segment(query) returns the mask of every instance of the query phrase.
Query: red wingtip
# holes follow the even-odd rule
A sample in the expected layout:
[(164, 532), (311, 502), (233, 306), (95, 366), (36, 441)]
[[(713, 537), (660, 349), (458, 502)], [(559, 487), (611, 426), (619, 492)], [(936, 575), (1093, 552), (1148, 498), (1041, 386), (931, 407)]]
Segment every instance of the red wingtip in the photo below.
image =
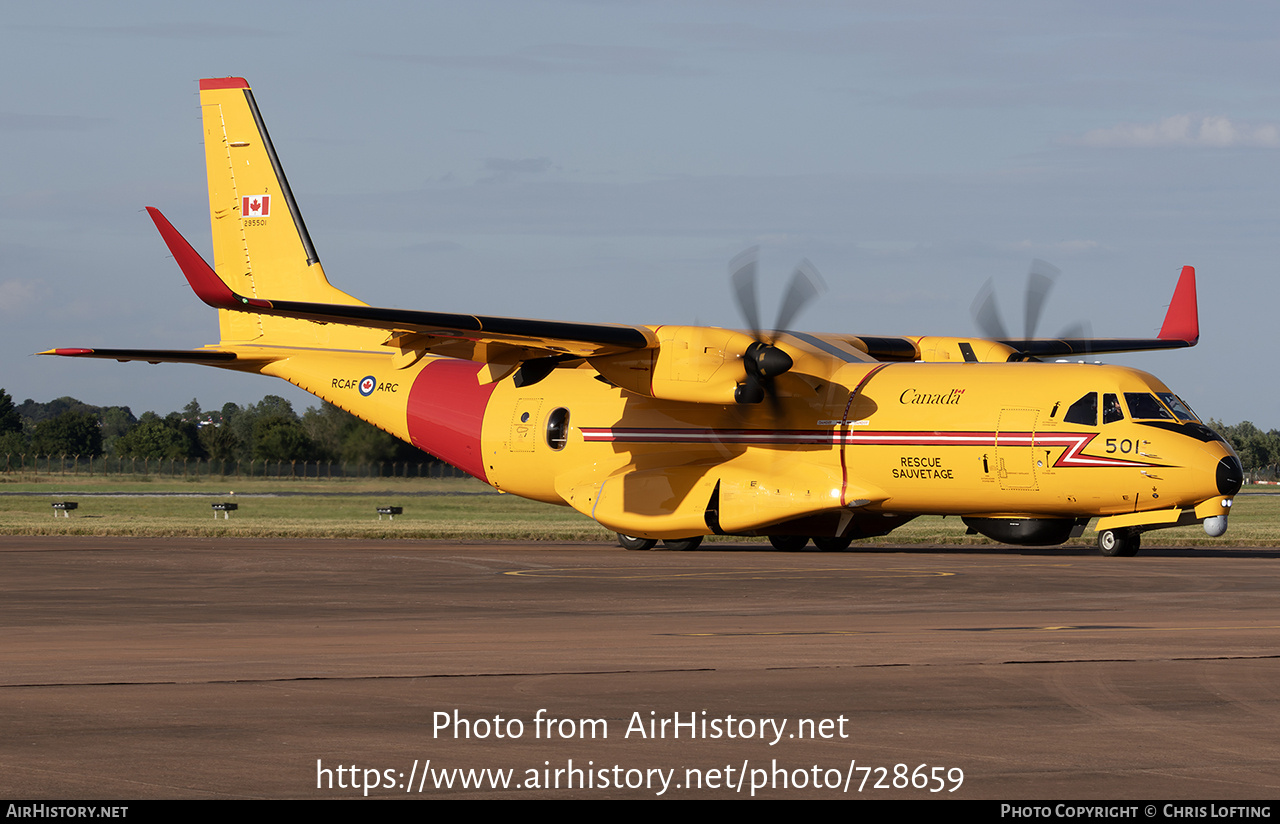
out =
[(148, 212), (193, 290), (202, 301), (217, 308), (236, 308), (240, 305), (237, 297), (218, 276), (215, 272), (158, 210), (152, 207), (146, 207)]
[(1163, 340), (1176, 340), (1185, 341), (1190, 345), (1195, 345), (1198, 341), (1199, 336), (1197, 299), (1195, 277), (1195, 269), (1191, 266), (1184, 266), (1177, 284), (1162, 327), (1158, 337)]
[(52, 350), (52, 354), (63, 356), (73, 356), (91, 354), (95, 351), (94, 350), (85, 348), (57, 348)]
[(221, 78), (206, 78), (199, 81), (199, 87), (201, 91), (208, 90), (224, 89), (249, 88), (248, 82), (243, 77), (225, 77)]

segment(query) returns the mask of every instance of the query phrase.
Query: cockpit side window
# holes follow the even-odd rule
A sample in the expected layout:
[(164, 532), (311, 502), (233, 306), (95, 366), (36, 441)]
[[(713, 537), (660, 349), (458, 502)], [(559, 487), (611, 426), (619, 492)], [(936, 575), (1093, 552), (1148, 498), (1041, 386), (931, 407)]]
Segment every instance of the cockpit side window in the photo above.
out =
[(1107, 424), (1118, 421), (1123, 420), (1124, 413), (1119, 401), (1118, 394), (1106, 393), (1103, 397), (1103, 423)]
[(1089, 392), (1071, 405), (1063, 419), (1065, 423), (1069, 423), (1090, 426), (1097, 426), (1097, 393)]
[(1193, 421), (1198, 422), (1199, 420), (1195, 414), (1182, 400), (1172, 393), (1158, 393), (1158, 396), (1180, 421)]
[(1131, 417), (1135, 419), (1173, 419), (1173, 415), (1150, 393), (1125, 393), (1125, 400), (1128, 406)]

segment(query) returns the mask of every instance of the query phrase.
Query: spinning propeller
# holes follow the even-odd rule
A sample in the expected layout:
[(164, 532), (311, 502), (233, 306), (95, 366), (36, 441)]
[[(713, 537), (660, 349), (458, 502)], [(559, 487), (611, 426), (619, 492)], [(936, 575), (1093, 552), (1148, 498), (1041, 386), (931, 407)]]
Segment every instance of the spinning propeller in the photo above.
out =
[[(1047, 297), (1060, 273), (1058, 268), (1040, 259), (1033, 259), (1029, 272), (1024, 298), (1025, 306), (1023, 339), (1034, 339)], [(1017, 339), (1010, 336), (1000, 314), (992, 281), (988, 279), (971, 306), (971, 313), (978, 328), (986, 337), (1016, 345)], [(1091, 335), (1091, 326), (1086, 320), (1069, 325), (1058, 336), (1062, 339), (1088, 339)]]
[(816, 269), (805, 259), (795, 268), (779, 309), (773, 330), (767, 333), (761, 330), (756, 286), (758, 269), (758, 247), (752, 247), (734, 258), (730, 263), (731, 281), (740, 313), (747, 324), (754, 341), (743, 354), (747, 380), (735, 390), (735, 401), (745, 404), (756, 404), (768, 397), (773, 401), (776, 397), (773, 380), (793, 367), (794, 363), (791, 357), (774, 343), (777, 334), (784, 332), (802, 309), (825, 290), (825, 286)]

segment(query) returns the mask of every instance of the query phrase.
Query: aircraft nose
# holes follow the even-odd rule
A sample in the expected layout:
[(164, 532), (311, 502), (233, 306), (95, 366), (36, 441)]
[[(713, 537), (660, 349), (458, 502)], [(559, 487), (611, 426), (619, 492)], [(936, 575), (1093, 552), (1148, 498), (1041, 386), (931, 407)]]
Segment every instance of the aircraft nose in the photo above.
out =
[(1243, 483), (1243, 468), (1239, 459), (1232, 454), (1223, 458), (1218, 462), (1216, 472), (1216, 483), (1220, 494), (1224, 496), (1232, 496), (1239, 492)]

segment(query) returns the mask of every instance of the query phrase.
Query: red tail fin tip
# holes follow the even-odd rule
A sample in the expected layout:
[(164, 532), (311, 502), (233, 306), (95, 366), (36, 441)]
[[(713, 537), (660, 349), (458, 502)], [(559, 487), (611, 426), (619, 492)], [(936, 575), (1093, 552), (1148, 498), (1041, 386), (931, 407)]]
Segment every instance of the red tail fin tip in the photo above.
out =
[(1158, 337), (1163, 340), (1182, 340), (1194, 346), (1199, 339), (1198, 311), (1195, 277), (1195, 269), (1191, 266), (1184, 266), (1176, 287), (1161, 330)]

